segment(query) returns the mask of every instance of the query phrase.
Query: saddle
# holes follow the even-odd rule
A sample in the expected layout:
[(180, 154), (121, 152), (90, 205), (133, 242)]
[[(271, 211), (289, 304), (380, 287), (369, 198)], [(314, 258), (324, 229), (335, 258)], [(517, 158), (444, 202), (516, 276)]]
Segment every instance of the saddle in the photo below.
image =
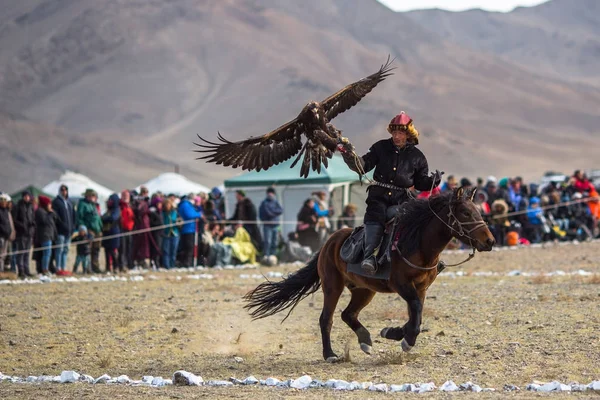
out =
[(386, 215), (386, 223), (383, 237), (377, 249), (377, 270), (374, 276), (367, 274), (362, 271), (361, 264), (364, 258), (364, 242), (365, 238), (364, 225), (357, 226), (343, 244), (340, 251), (340, 257), (348, 266), (348, 271), (364, 276), (381, 279), (389, 279), (391, 271), (391, 254), (398, 239), (396, 232), (399, 214), (401, 210), (401, 206), (393, 206), (388, 208)]

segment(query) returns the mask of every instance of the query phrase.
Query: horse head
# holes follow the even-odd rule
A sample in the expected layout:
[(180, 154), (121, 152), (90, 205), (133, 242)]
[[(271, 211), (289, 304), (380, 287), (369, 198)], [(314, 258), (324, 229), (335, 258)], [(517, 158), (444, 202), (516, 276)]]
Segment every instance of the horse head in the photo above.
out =
[(465, 244), (480, 251), (490, 251), (495, 243), (495, 240), (487, 225), (483, 219), (479, 210), (473, 201), (477, 188), (468, 188), (460, 187), (454, 190), (449, 202), (448, 225), (451, 228), (453, 236)]

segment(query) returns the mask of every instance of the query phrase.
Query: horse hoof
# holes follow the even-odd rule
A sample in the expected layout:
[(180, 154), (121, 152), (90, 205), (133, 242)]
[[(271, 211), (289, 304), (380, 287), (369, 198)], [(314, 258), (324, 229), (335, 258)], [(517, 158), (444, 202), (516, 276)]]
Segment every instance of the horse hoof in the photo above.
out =
[(387, 336), (386, 336), (390, 328), (388, 327), (381, 329), (380, 336), (383, 338), (387, 338)]
[(403, 339), (401, 342), (401, 346), (403, 351), (405, 352), (409, 352), (412, 348), (414, 346), (410, 346), (407, 342), (406, 339)]
[(326, 362), (331, 363), (336, 363), (341, 361), (341, 359), (337, 356), (331, 356), (326, 359)]
[(372, 350), (372, 346), (369, 345), (365, 343), (360, 343), (360, 347), (363, 352), (369, 355), (371, 355)]

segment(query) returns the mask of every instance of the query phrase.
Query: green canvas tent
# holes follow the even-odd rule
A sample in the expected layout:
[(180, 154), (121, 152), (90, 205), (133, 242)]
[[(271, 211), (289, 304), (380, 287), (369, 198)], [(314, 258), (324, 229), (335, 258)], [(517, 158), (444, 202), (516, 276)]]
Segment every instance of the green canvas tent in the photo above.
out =
[(13, 202), (13, 204), (15, 204), (20, 200), (22, 196), (22, 192), (27, 191), (31, 193), (33, 197), (38, 197), (36, 196), (43, 195), (48, 197), (53, 198), (57, 195), (57, 193), (53, 194), (50, 194), (46, 193), (41, 189), (33, 185), (29, 185), (17, 191), (10, 195)]
[[(226, 216), (231, 217), (234, 213), (236, 201), (235, 194), (236, 190), (244, 190), (246, 194), (258, 208), (265, 197), (267, 188), (274, 187), (278, 198), (284, 209), (284, 213), (281, 219), (284, 238), (290, 232), (294, 231), (296, 226), (296, 217), (305, 200), (310, 197), (312, 192), (321, 191), (327, 193), (329, 202), (335, 210), (334, 220), (341, 215), (344, 207), (349, 203), (355, 203), (358, 208), (359, 221), (361, 221), (365, 209), (366, 189), (366, 181), (361, 185), (357, 174), (349, 169), (341, 156), (335, 155), (329, 162), (328, 169), (323, 169), (319, 175), (312, 170), (307, 178), (300, 177), (300, 162), (292, 168), (293, 159), (288, 160), (265, 171), (258, 172), (254, 171), (244, 173), (224, 181), (225, 190)], [(369, 178), (372, 178), (372, 173), (368, 173)], [(337, 224), (332, 220), (334, 228)]]

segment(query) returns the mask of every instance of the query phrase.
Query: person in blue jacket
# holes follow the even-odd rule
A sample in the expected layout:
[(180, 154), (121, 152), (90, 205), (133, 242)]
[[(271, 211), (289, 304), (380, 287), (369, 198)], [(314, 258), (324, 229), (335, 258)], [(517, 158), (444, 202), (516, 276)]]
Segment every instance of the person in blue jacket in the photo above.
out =
[(277, 249), (279, 228), (280, 226), (279, 218), (283, 212), (283, 208), (276, 198), (276, 192), (274, 188), (270, 187), (266, 192), (267, 196), (262, 202), (259, 208), (259, 218), (263, 224), (263, 256), (267, 257), (275, 254)]
[(181, 254), (180, 261), (183, 267), (188, 267), (193, 266), (194, 247), (195, 243), (194, 241), (196, 230), (198, 230), (198, 234), (201, 239), (204, 229), (204, 222), (202, 218), (202, 212), (195, 207), (192, 202), (195, 196), (192, 194), (182, 197), (178, 207), (179, 215), (184, 222), (180, 229), (180, 244)]

